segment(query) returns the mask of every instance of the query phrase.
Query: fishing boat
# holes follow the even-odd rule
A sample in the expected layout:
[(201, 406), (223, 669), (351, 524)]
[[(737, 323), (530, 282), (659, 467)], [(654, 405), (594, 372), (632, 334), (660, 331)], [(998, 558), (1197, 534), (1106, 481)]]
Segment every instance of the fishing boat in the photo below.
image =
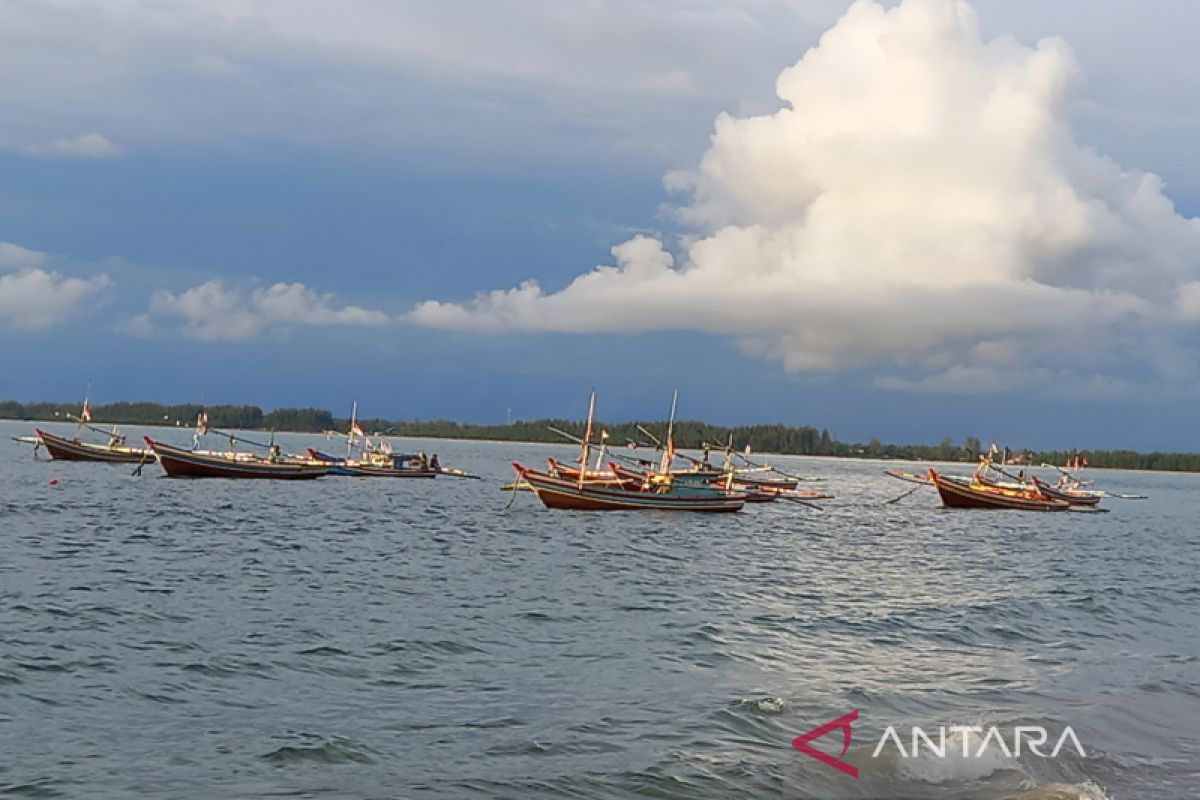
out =
[(369, 450), (363, 454), (362, 458), (353, 459), (336, 457), (308, 447), (307, 453), (310, 459), (328, 464), (330, 474), (359, 477), (434, 478), (443, 473), (441, 469), (434, 469), (418, 456), (387, 453), (381, 450)]
[[(374, 444), (357, 421), (357, 401), (352, 406), (348, 433), (326, 431), (326, 437), (341, 436), (347, 439), (346, 454), (343, 458), (311, 448), (306, 449), (309, 459), (329, 464), (330, 474), (358, 477), (432, 478), (444, 474), (459, 477), (473, 477), (461, 470), (441, 467), (435, 454), (431, 460), (422, 453), (413, 455), (394, 453), (390, 445), (382, 440)], [(359, 458), (353, 457), (354, 447), (360, 437), (362, 441)]]
[[(721, 474), (732, 473), (734, 487), (764, 491), (795, 491), (799, 485), (801, 478), (765, 463), (756, 462), (749, 458), (749, 444), (744, 454), (733, 448), (733, 433), (723, 448), (725, 455)], [(704, 444), (704, 458), (700, 461), (692, 460), (700, 468), (709, 467), (709, 452), (713, 445)]]
[(725, 491), (705, 484), (682, 481), (645, 482), (634, 486), (615, 486), (568, 480), (513, 463), (518, 479), (527, 483), (547, 508), (558, 509), (605, 511), (616, 510), (678, 510), (704, 512), (731, 512), (740, 510), (748, 500), (745, 493)]
[(1018, 489), (1003, 488), (978, 482), (974, 479), (942, 475), (930, 468), (929, 479), (937, 489), (944, 505), (951, 508), (1030, 510), (1035, 511), (1065, 511), (1072, 505), (1065, 500), (1049, 497), (1033, 487)]
[(636, 473), (611, 461), (607, 470), (589, 470), (587, 457), (593, 427), (594, 397), (593, 391), (585, 435), (581, 442), (582, 449), (579, 469), (573, 471), (573, 479), (554, 472), (541, 472), (514, 462), (519, 483), (527, 484), (547, 508), (581, 510), (681, 510), (715, 512), (728, 512), (740, 510), (748, 500), (748, 493), (715, 486), (708, 482), (711, 476), (682, 477), (670, 471), (674, 453), (673, 428), (677, 403), (677, 392), (673, 397), (666, 444), (659, 469), (655, 472)]
[(171, 446), (144, 436), (147, 445), (157, 457), (168, 477), (264, 479), (314, 479), (330, 473), (330, 465), (324, 462), (281, 455), (273, 444), (267, 457), (241, 452), (228, 452), (198, 451)]
[(1096, 507), (1104, 496), (1104, 492), (1086, 490), (1066, 482), (1056, 486), (1046, 482), (1037, 476), (1033, 476), (1032, 481), (1039, 491), (1048, 497), (1063, 500), (1073, 506), (1090, 507)]
[(96, 444), (54, 435), (41, 429), (36, 429), (37, 438), (53, 459), (58, 460), (118, 463), (148, 463), (154, 460), (154, 454), (147, 449), (125, 446), (123, 437), (117, 434), (111, 434), (107, 444)]
[[(90, 404), (90, 382), (78, 417), (69, 413), (65, 416), (76, 423), (74, 435), (70, 438), (55, 435), (36, 427), (32, 442), (36, 450), (43, 445), (53, 460), (62, 460), (113, 463), (146, 463), (154, 460), (153, 454), (147, 450), (127, 446), (125, 437), (115, 425), (109, 431), (92, 424), (92, 410)], [(95, 432), (105, 437), (107, 441), (103, 444), (86, 442), (80, 437), (84, 430)]]

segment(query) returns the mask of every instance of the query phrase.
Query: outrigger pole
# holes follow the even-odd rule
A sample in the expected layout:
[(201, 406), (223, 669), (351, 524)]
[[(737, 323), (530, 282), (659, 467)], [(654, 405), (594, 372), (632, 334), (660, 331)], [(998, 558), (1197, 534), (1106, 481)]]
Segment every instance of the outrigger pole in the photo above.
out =
[(274, 431), (271, 432), (272, 444), (266, 444), (234, 435), (217, 429), (208, 428), (207, 432), (228, 438), (231, 443), (235, 442), (239, 442), (263, 449), (269, 450), (273, 447)]
[[(570, 441), (582, 446), (585, 442), (581, 437), (553, 426), (547, 426), (547, 429), (561, 436)], [(653, 463), (642, 459), (614, 452), (609, 452), (612, 458), (617, 459), (641, 466)]]
[(76, 437), (80, 429), (86, 429), (111, 437), (115, 434), (113, 431), (103, 429), (84, 421), (82, 417), (77, 416), (69, 413), (65, 416), (71, 420), (76, 422)]

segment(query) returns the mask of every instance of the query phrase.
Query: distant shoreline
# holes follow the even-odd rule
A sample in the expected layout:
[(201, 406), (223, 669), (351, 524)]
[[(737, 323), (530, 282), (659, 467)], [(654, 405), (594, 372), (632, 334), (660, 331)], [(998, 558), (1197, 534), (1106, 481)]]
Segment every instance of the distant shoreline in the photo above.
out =
[[(974, 464), (985, 450), (980, 440), (969, 437), (959, 445), (946, 438), (938, 445), (888, 445), (876, 439), (865, 445), (837, 441), (826, 431), (807, 426), (761, 425), (726, 427), (695, 421), (676, 421), (675, 442), (680, 451), (701, 451), (706, 441), (714, 455), (724, 454), (724, 444), (732, 437), (735, 453), (743, 453), (749, 443), (751, 459), (793, 456), (906, 464)], [(99, 430), (115, 425), (140, 426), (166, 431), (194, 432), (194, 420), (201, 411), (209, 415), (212, 429), (269, 435), (273, 432), (318, 435), (328, 430), (347, 431), (351, 421), (334, 417), (329, 411), (315, 408), (281, 409), (265, 412), (255, 406), (204, 406), (121, 402), (92, 408), (92, 425)], [(553, 427), (582, 437), (585, 423), (573, 420), (549, 419), (489, 425), (447, 421), (359, 419), (361, 426), (373, 436), (419, 441), (456, 441), (509, 443), (525, 446), (576, 446), (549, 430)], [(1042, 464), (1065, 464), (1077, 458), (1093, 469), (1187, 473), (1200, 473), (1200, 453), (1146, 453), (1131, 451), (1046, 451), (1022, 450), (1011, 453), (1024, 461), (1008, 461), (1009, 470), (1040, 468)], [(75, 425), (81, 404), (0, 402), (0, 419), (15, 423)], [(665, 420), (617, 423), (596, 422), (595, 431), (612, 431), (607, 443), (615, 449), (625, 449), (626, 442), (637, 441), (646, 454), (659, 452), (643, 431), (665, 431)], [(162, 424), (171, 419), (178, 421), (174, 426)]]

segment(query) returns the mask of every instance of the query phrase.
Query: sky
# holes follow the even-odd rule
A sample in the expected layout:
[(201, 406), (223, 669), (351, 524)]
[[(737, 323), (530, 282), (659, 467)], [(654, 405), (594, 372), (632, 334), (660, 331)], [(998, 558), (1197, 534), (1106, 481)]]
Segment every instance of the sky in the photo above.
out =
[(51, 400), (137, 400), (325, 407), (344, 415), (356, 399), (364, 416), (498, 422), (508, 418), (581, 417), (593, 387), (602, 419), (663, 419), (678, 388), (681, 416), (723, 424), (812, 424), (845, 441), (935, 442), (972, 436), (1017, 447), (1200, 450), (1194, 412), (1200, 391), (1200, 95), (1191, 40), (1200, 7), (1166, 0), (1144, 2), (664, 0), (443, 0), (439, 3), (369, 0), (0, 0), (0, 229), (0, 399)]

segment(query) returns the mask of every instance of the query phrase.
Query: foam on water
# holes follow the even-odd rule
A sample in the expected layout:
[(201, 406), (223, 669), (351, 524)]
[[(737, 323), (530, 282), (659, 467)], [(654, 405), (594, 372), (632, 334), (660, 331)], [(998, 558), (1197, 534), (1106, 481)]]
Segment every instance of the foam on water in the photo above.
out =
[(1012, 800), (1113, 800), (1102, 787), (1092, 781), (1086, 781), (1076, 784), (1049, 784), (1041, 786), (1019, 795)]
[[(1015, 757), (1005, 755), (1004, 751), (993, 740), (981, 751), (984, 735), (971, 731), (948, 731), (945, 740), (945, 757), (932, 753), (923, 741), (914, 753), (911, 739), (904, 743), (909, 753), (909, 758), (900, 758), (897, 762), (901, 773), (906, 777), (931, 784), (974, 781), (989, 776), (998, 771), (1007, 770), (1024, 773), (1020, 763)], [(940, 743), (937, 732), (925, 731), (936, 744)]]

